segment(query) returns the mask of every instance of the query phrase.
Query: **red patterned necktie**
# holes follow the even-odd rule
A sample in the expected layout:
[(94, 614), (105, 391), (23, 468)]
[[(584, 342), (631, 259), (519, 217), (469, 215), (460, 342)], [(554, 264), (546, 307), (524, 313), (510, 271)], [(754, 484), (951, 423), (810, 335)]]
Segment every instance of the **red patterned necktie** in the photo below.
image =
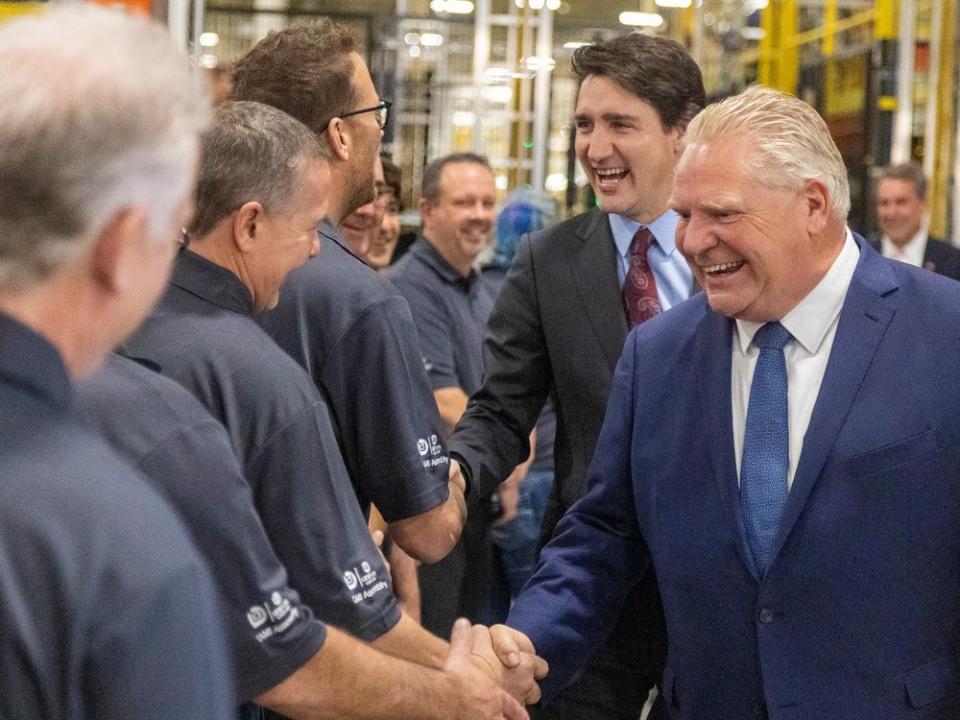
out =
[(631, 243), (628, 256), (629, 262), (623, 289), (623, 299), (629, 327), (632, 328), (661, 312), (655, 277), (648, 262), (647, 253), (654, 240), (652, 233), (645, 227), (641, 227), (635, 235)]

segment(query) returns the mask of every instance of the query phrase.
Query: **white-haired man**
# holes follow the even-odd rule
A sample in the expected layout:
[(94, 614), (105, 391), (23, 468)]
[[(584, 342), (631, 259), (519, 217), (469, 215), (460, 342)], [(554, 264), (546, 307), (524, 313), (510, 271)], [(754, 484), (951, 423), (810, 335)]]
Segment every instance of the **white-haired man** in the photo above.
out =
[(137, 325), (163, 288), (182, 224), (188, 218), (198, 135), (207, 119), (208, 103), (194, 74), (162, 29), (100, 8), (70, 7), (0, 28), (0, 304), (0, 718), (125, 719), (229, 718), (234, 698), (215, 596), (208, 571), (174, 514), (141, 477), (82, 426), (71, 410), (71, 383), (95, 370), (109, 350)]
[(604, 634), (632, 582), (651, 564), (656, 568), (668, 626), (669, 655), (658, 709), (662, 717), (742, 720), (746, 718), (856, 720), (957, 717), (960, 583), (960, 353), (960, 287), (953, 281), (883, 258), (845, 227), (850, 195), (844, 165), (822, 119), (806, 104), (771, 90), (755, 88), (703, 111), (689, 126), (670, 204), (680, 216), (677, 240), (705, 293), (641, 326), (627, 338), (591, 471), (591, 491), (562, 520), (536, 574), (511, 611), (509, 623), (523, 631), (552, 666), (545, 695), (569, 680), (578, 662)]

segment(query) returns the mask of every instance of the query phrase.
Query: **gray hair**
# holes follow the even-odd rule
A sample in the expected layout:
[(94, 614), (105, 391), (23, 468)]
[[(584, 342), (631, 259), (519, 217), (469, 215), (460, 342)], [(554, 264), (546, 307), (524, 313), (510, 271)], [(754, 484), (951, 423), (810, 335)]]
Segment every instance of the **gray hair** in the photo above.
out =
[(747, 142), (745, 161), (758, 181), (771, 188), (795, 190), (809, 180), (820, 180), (827, 187), (831, 212), (840, 219), (846, 219), (850, 209), (849, 183), (845, 164), (824, 120), (810, 105), (796, 98), (769, 88), (754, 86), (739, 94), (706, 108), (691, 121), (685, 137), (685, 145), (707, 144), (719, 138), (740, 137)]
[(877, 186), (883, 180), (899, 180), (908, 182), (912, 184), (919, 199), (925, 200), (927, 195), (927, 183), (922, 169), (914, 163), (903, 163), (885, 167), (879, 173), (877, 180)]
[(190, 195), (197, 138), (207, 120), (209, 101), (201, 79), (161, 26), (88, 4), (75, 4), (0, 26), (0, 199), (0, 292), (22, 292), (82, 256), (110, 218), (125, 207), (142, 206), (149, 211), (151, 236), (156, 237), (171, 224), (181, 203)]
[(446, 155), (431, 161), (426, 167), (423, 172), (421, 190), (421, 197), (434, 205), (439, 199), (441, 179), (443, 170), (447, 165), (458, 163), (477, 164), (486, 167), (492, 175), (493, 171), (489, 161), (485, 156), (470, 152), (459, 152)]
[(216, 225), (246, 202), (254, 200), (260, 202), (266, 211), (282, 213), (299, 202), (302, 174), (308, 162), (323, 157), (320, 141), (304, 124), (282, 111), (258, 102), (236, 101), (221, 103), (216, 107), (212, 124), (201, 139), (201, 157), (194, 220), (189, 229), (192, 237), (201, 238), (213, 230)]

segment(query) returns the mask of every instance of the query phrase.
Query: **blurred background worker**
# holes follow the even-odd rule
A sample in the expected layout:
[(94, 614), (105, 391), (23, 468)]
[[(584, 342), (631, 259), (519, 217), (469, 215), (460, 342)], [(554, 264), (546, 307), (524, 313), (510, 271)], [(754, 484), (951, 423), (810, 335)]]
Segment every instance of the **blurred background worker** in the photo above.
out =
[(0, 27), (0, 306), (0, 717), (17, 718), (181, 720), (186, 717), (225, 720), (232, 715), (234, 696), (217, 598), (208, 570), (173, 511), (135, 471), (79, 422), (72, 407), (72, 383), (96, 371), (111, 348), (135, 328), (160, 294), (170, 270), (182, 224), (188, 219), (199, 133), (208, 120), (208, 105), (198, 78), (161, 28), (92, 6), (73, 6)]
[[(483, 371), (482, 342), (493, 298), (473, 264), (490, 242), (495, 216), (495, 190), (493, 172), (486, 158), (470, 153), (457, 153), (433, 160), (424, 173), (420, 210), (423, 221), (422, 233), (406, 255), (385, 273), (410, 304), (423, 358), (445, 430), (448, 434), (461, 416), (471, 393), (481, 385)], [(488, 500), (472, 507), (461, 540), (448, 556), (433, 566), (420, 566), (421, 611), (423, 625), (436, 634), (446, 635), (457, 616), (478, 620), (487, 588), (490, 558), (489, 527), (493, 518)]]
[(960, 280), (960, 249), (929, 235), (928, 216), (927, 184), (922, 168), (912, 164), (901, 164), (883, 168), (876, 185), (875, 196), (876, 210), (879, 228), (882, 234), (878, 242), (874, 239), (873, 246), (885, 256), (950, 277), (955, 280)]
[(396, 261), (395, 253), (400, 235), (400, 214), (403, 209), (401, 199), (401, 171), (387, 156), (381, 155), (381, 164), (383, 172), (383, 182), (378, 185), (377, 202), (383, 209), (383, 216), (379, 227), (372, 238), (366, 257), (367, 264), (380, 272)]

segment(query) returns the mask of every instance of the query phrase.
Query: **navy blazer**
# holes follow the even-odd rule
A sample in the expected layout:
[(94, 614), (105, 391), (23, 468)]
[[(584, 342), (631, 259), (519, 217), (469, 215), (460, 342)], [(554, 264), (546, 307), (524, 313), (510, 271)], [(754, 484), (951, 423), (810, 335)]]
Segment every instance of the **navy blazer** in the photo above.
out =
[(878, 720), (956, 718), (960, 709), (960, 313), (960, 283), (882, 258), (859, 237), (860, 258), (841, 312), (837, 332), (775, 544), (775, 557), (764, 579), (756, 574), (740, 514), (731, 420), (731, 320), (713, 312), (700, 295), (632, 331), (620, 361), (590, 475), (589, 493), (567, 513), (543, 555), (538, 571), (516, 603), (507, 621), (529, 635), (552, 669), (543, 687), (548, 696), (567, 683), (610, 629), (624, 595), (652, 561), (659, 579), (670, 640), (659, 713), (673, 719)]

